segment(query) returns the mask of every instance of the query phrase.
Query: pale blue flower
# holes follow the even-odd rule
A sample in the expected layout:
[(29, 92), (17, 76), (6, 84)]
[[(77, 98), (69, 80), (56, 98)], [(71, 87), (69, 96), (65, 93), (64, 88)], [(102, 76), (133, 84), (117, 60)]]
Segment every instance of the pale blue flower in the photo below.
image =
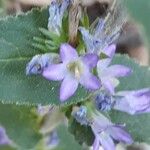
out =
[(115, 150), (115, 145), (114, 141), (122, 142), (123, 143), (128, 144), (132, 144), (133, 142), (132, 138), (131, 138), (130, 134), (129, 134), (123, 129), (124, 125), (118, 125), (114, 124), (109, 120), (101, 114), (99, 113), (95, 114), (93, 114), (93, 123), (91, 125), (92, 130), (95, 136), (95, 139), (93, 145), (93, 150), (99, 150), (99, 149), (101, 145), (104, 149), (105, 150)]
[(101, 91), (100, 93), (95, 96), (95, 100), (94, 103), (97, 109), (97, 110), (102, 111), (109, 111), (113, 108), (113, 104), (114, 104), (112, 95), (105, 92), (106, 91)]
[(59, 81), (63, 80), (60, 90), (60, 99), (61, 101), (65, 101), (75, 93), (78, 87), (79, 83), (87, 89), (91, 90), (95, 90), (99, 89), (101, 85), (100, 82), (97, 77), (93, 75), (91, 71), (96, 65), (98, 60), (98, 56), (94, 54), (87, 54), (84, 56), (80, 56), (79, 58), (77, 51), (72, 47), (68, 44), (62, 44), (60, 48), (60, 56), (62, 63), (58, 64), (54, 64), (50, 65), (46, 68), (44, 70), (42, 74), (43, 76), (49, 80)]
[(53, 0), (50, 5), (49, 8), (49, 14), (48, 25), (48, 29), (52, 32), (57, 34), (60, 35), (60, 33), (62, 25), (62, 21), (64, 14), (64, 13), (69, 5), (70, 1), (71, 0), (61, 0), (63, 1), (59, 3), (58, 1), (54, 0)]
[(125, 112), (132, 115), (136, 114), (149, 113), (150, 111), (150, 89), (148, 88), (139, 90), (131, 91), (122, 91), (118, 92), (113, 95), (110, 94), (110, 93), (103, 91), (96, 95), (95, 100), (94, 102), (97, 109), (97, 110), (102, 111), (111, 111), (109, 110), (113, 109)]
[(119, 83), (119, 80), (116, 78), (123, 77), (130, 75), (132, 71), (131, 70), (131, 69), (123, 65), (116, 64), (114, 65), (110, 65), (112, 57), (113, 57), (115, 49), (115, 45), (113, 45), (109, 46), (106, 50), (107, 54), (111, 57), (109, 58), (99, 60), (97, 64), (97, 68), (98, 76), (101, 81), (103, 88), (112, 94), (116, 93), (115, 92), (115, 87), (117, 87)]
[(40, 74), (42, 73), (44, 68), (48, 67), (50, 64), (54, 63), (58, 63), (59, 61), (59, 55), (55, 53), (48, 53), (41, 55), (37, 55), (33, 57), (31, 61), (27, 64), (26, 69), (26, 74), (29, 75), (36, 74)]
[(87, 108), (84, 106), (80, 106), (80, 107), (75, 109), (78, 109), (72, 112), (72, 116), (74, 117), (76, 121), (82, 125), (88, 125), (89, 123), (88, 119), (87, 118)]
[(115, 103), (113, 107), (113, 109), (114, 109), (128, 113), (133, 115), (135, 114), (150, 113), (150, 88), (145, 88), (147, 89), (143, 89), (134, 91), (124, 91), (116, 93), (115, 97), (116, 95)]
[(114, 29), (114, 32), (109, 33), (111, 34), (106, 34), (105, 31), (105, 23), (104, 19), (100, 19), (95, 29), (91, 34), (90, 31), (84, 28), (85, 27), (80, 27), (79, 29), (82, 35), (83, 40), (86, 46), (87, 52), (91, 53), (95, 53), (99, 55), (101, 53), (105, 53), (105, 49), (111, 45), (111, 44), (115, 42), (115, 40), (119, 37), (119, 33), (118, 30)]

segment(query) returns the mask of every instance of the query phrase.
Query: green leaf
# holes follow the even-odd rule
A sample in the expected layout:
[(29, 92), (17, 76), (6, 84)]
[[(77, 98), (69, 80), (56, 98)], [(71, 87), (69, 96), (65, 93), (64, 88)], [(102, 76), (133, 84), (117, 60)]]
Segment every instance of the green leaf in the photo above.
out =
[(66, 127), (62, 125), (62, 126), (59, 127), (57, 131), (58, 132), (58, 136), (60, 140), (60, 142), (58, 146), (55, 150), (82, 150), (82, 148), (75, 140), (73, 136), (69, 133), (67, 128)]
[(33, 108), (32, 107), (28, 107), (11, 105), (4, 105), (0, 103), (0, 125), (1, 125), (6, 128), (6, 132), (9, 138), (17, 145), (18, 149), (30, 149), (34, 147), (37, 143), (40, 140), (41, 136), (38, 132), (39, 129), (38, 124), (38, 119), (36, 115), (32, 112), (33, 110)]
[(0, 150), (16, 150), (16, 149), (6, 145), (2, 146), (0, 146)]
[(121, 123), (126, 124), (126, 128), (129, 133), (130, 133), (133, 138), (135, 142), (143, 142), (150, 143), (150, 127), (149, 129), (150, 121), (150, 114), (135, 115), (133, 116), (129, 115), (125, 113), (116, 111), (112, 111), (110, 114), (110, 116), (113, 122), (117, 123)]
[(113, 63), (114, 64), (121, 64), (126, 66), (132, 69), (132, 73), (131, 75), (126, 77), (120, 78), (120, 84), (117, 90), (119, 91), (124, 90), (136, 90), (138, 89), (150, 87), (150, 68), (148, 67), (141, 66), (133, 60), (128, 57), (129, 56), (123, 55), (118, 55), (114, 58)]
[(71, 119), (69, 123), (69, 128), (70, 134), (71, 132), (74, 136), (77, 142), (81, 145), (84, 143), (89, 146), (91, 146), (93, 144), (94, 140), (94, 136), (90, 126), (87, 126), (81, 125), (78, 123), (77, 123), (75, 119)]
[[(42, 36), (38, 28), (46, 28), (47, 26), (48, 14), (48, 10), (33, 10), (27, 14), (14, 17), (9, 17), (5, 20), (0, 20), (0, 69), (1, 67), (0, 76), (0, 101), (7, 104), (9, 103), (26, 104), (33, 104), (35, 105), (40, 104), (44, 105), (51, 104), (56, 104), (56, 105), (60, 104), (59, 97), (59, 93), (60, 83), (56, 82), (51, 82), (39, 76), (26, 76), (25, 71), (26, 65), (33, 56), (37, 54), (41, 54), (41, 51), (33, 48), (32, 45), (33, 37), (38, 37)], [(74, 96), (68, 100), (68, 104), (76, 103), (83, 100), (88, 97), (88, 92), (84, 89), (80, 87)]]

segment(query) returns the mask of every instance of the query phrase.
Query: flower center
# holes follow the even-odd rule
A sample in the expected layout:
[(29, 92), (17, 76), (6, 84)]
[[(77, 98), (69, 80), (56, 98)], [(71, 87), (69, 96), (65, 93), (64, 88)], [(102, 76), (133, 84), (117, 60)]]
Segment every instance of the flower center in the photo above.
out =
[(77, 61), (76, 61), (69, 63), (67, 66), (68, 70), (75, 76), (75, 78), (79, 79), (82, 73), (82, 70), (81, 63)]

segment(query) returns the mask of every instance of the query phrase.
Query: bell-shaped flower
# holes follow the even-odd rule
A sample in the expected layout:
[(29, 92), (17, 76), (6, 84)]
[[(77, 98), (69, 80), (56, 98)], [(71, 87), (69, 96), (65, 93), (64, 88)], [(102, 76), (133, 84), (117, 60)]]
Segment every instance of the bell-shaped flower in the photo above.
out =
[(60, 35), (60, 33), (62, 25), (62, 21), (64, 14), (65, 11), (69, 5), (70, 1), (71, 0), (61, 0), (63, 1), (59, 3), (57, 0), (53, 0), (50, 5), (49, 8), (49, 14), (48, 25), (48, 29), (52, 32), (57, 34)]
[(79, 107), (74, 107), (73, 112), (72, 110), (72, 115), (75, 119), (76, 121), (82, 125), (88, 125), (89, 123), (87, 116), (87, 108), (85, 106), (81, 106)]
[(112, 95), (107, 92), (103, 91), (100, 91), (102, 92), (98, 92), (100, 93), (98, 94), (94, 97), (94, 105), (95, 105), (97, 110), (100, 111), (104, 111), (105, 112), (110, 111), (113, 107), (114, 103)]
[(62, 63), (58, 64), (54, 64), (50, 65), (46, 68), (44, 70), (42, 74), (43, 76), (49, 80), (59, 81), (63, 80), (63, 81), (60, 88), (60, 100), (63, 101), (67, 100), (70, 97), (75, 93), (78, 87), (79, 83), (87, 89), (91, 90), (95, 90), (99, 89), (101, 85), (100, 82), (97, 77), (92, 74), (91, 69), (92, 69), (97, 66), (98, 56), (94, 54), (87, 54), (84, 56), (80, 56), (79, 58), (77, 51), (72, 47), (68, 44), (62, 44), (60, 50), (60, 56)]
[(115, 97), (115, 102), (113, 108), (117, 110), (125, 112), (133, 115), (136, 114), (149, 113), (150, 111), (150, 88), (145, 88), (147, 89), (143, 89), (135, 91), (124, 91), (116, 93)]
[(26, 74), (29, 75), (36, 74), (40, 74), (42, 73), (44, 68), (48, 67), (50, 64), (54, 63), (58, 63), (59, 61), (59, 55), (55, 53), (48, 53), (41, 55), (37, 55), (33, 57), (31, 61), (27, 64), (26, 69)]
[(124, 125), (118, 125), (114, 124), (109, 120), (101, 114), (99, 113), (95, 114), (93, 114), (93, 122), (91, 126), (93, 132), (95, 136), (95, 138), (93, 146), (93, 150), (99, 150), (99, 149), (101, 145), (104, 149), (105, 150), (115, 150), (115, 145), (114, 141), (121, 142), (125, 144), (132, 144), (133, 142), (133, 141), (129, 133), (127, 133), (124, 129)]
[(105, 53), (105, 49), (111, 45), (111, 44), (115, 42), (115, 40), (119, 37), (119, 33), (118, 30), (114, 29), (110, 34), (106, 34), (105, 32), (106, 24), (105, 26), (105, 21), (104, 19), (100, 19), (98, 23), (97, 24), (96, 29), (91, 32), (83, 27), (80, 27), (79, 29), (82, 35), (82, 38), (86, 46), (87, 52), (90, 53), (95, 53), (99, 55), (101, 54), (99, 53)]
[(110, 58), (102, 59), (98, 61), (97, 68), (98, 75), (101, 81), (103, 88), (108, 91), (112, 94), (114, 94), (115, 90), (115, 87), (119, 84), (119, 80), (116, 78), (120, 77), (124, 77), (127, 76), (131, 74), (131, 69), (125, 66), (117, 64), (115, 65), (110, 65), (111, 61), (111, 57), (112, 58), (114, 53), (115, 45), (113, 45), (109, 46), (106, 50), (107, 51), (109, 56), (110, 56)]

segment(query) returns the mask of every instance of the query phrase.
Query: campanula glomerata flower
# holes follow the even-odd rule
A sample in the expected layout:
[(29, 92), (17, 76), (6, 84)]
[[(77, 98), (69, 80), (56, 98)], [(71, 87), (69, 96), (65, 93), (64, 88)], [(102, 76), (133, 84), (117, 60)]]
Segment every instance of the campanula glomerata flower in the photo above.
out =
[(59, 61), (59, 55), (55, 53), (48, 53), (41, 55), (37, 55), (33, 57), (31, 61), (27, 64), (26, 69), (26, 74), (29, 75), (36, 74), (34, 75), (40, 74), (42, 73), (44, 68), (48, 67), (50, 64), (54, 63), (58, 63)]
[(106, 34), (105, 31), (105, 25), (106, 27), (104, 19), (100, 19), (96, 26), (95, 30), (94, 30), (90, 33), (91, 32), (83, 27), (80, 27), (79, 29), (82, 35), (82, 38), (86, 46), (87, 52), (90, 53), (95, 53), (99, 55), (100, 55), (101, 51), (103, 53), (105, 53), (105, 49), (106, 49), (115, 42), (115, 41), (119, 36), (119, 34), (117, 30), (113, 30), (115, 31), (110, 33), (111, 34)]
[(64, 14), (64, 13), (69, 5), (70, 1), (71, 0), (63, 0), (61, 1), (63, 2), (59, 3), (55, 0), (53, 0), (50, 5), (49, 8), (49, 14), (48, 25), (48, 29), (52, 32), (57, 34), (60, 35), (60, 31), (62, 26), (62, 21)]
[(124, 112), (125, 112), (132, 115), (145, 113), (149, 113), (150, 111), (150, 90), (149, 88), (145, 88), (145, 89), (130, 91), (122, 91), (118, 92), (113, 95), (110, 94), (110, 93), (103, 91), (96, 95), (95, 98), (94, 102), (97, 109), (97, 110), (102, 111), (109, 111), (112, 109), (118, 110)]
[(49, 80), (60, 81), (62, 80), (62, 83), (60, 89), (60, 99), (61, 101), (65, 101), (75, 93), (78, 87), (79, 83), (87, 89), (91, 90), (95, 90), (99, 89), (101, 85), (99, 79), (91, 73), (91, 69), (92, 69), (97, 66), (98, 56), (94, 54), (88, 54), (79, 57), (77, 51), (72, 47), (68, 44), (62, 44), (60, 48), (60, 58), (62, 62), (63, 63), (58, 64), (54, 64), (50, 65), (46, 68), (44, 70), (42, 74), (45, 78)]
[(73, 112), (72, 113), (73, 118), (74, 117), (76, 121), (82, 125), (88, 125), (89, 123), (87, 116), (87, 108), (84, 106), (79, 106), (81, 107), (74, 108)]
[[(109, 52), (108, 54), (111, 55), (109, 58), (99, 60), (97, 64), (97, 69), (98, 75), (101, 81), (103, 88), (108, 91), (112, 94), (114, 94), (115, 90), (115, 87), (119, 84), (119, 80), (116, 78), (121, 77), (127, 76), (131, 74), (131, 69), (125, 66), (117, 64), (115, 65), (110, 65), (112, 58), (114, 54), (114, 52), (112, 53), (111, 52), (114, 51), (115, 48), (115, 45), (112, 45), (110, 46), (105, 50)], [(109, 54), (110, 52), (111, 54)]]
[(116, 96), (119, 96), (117, 97), (116, 98), (115, 103), (113, 107), (114, 109), (128, 113), (133, 115), (136, 114), (149, 113), (150, 111), (150, 88), (145, 88), (147, 89), (143, 89), (134, 91), (124, 91), (116, 93)]
[(109, 120), (101, 114), (99, 113), (95, 113), (97, 114), (93, 114), (93, 123), (91, 125), (92, 130), (95, 136), (95, 139), (93, 145), (93, 150), (99, 150), (99, 149), (101, 145), (104, 149), (105, 150), (115, 150), (115, 145), (114, 141), (116, 141), (121, 142), (127, 144), (132, 144), (133, 142), (132, 138), (129, 133), (127, 133), (124, 129), (124, 125), (118, 125), (114, 124)]

